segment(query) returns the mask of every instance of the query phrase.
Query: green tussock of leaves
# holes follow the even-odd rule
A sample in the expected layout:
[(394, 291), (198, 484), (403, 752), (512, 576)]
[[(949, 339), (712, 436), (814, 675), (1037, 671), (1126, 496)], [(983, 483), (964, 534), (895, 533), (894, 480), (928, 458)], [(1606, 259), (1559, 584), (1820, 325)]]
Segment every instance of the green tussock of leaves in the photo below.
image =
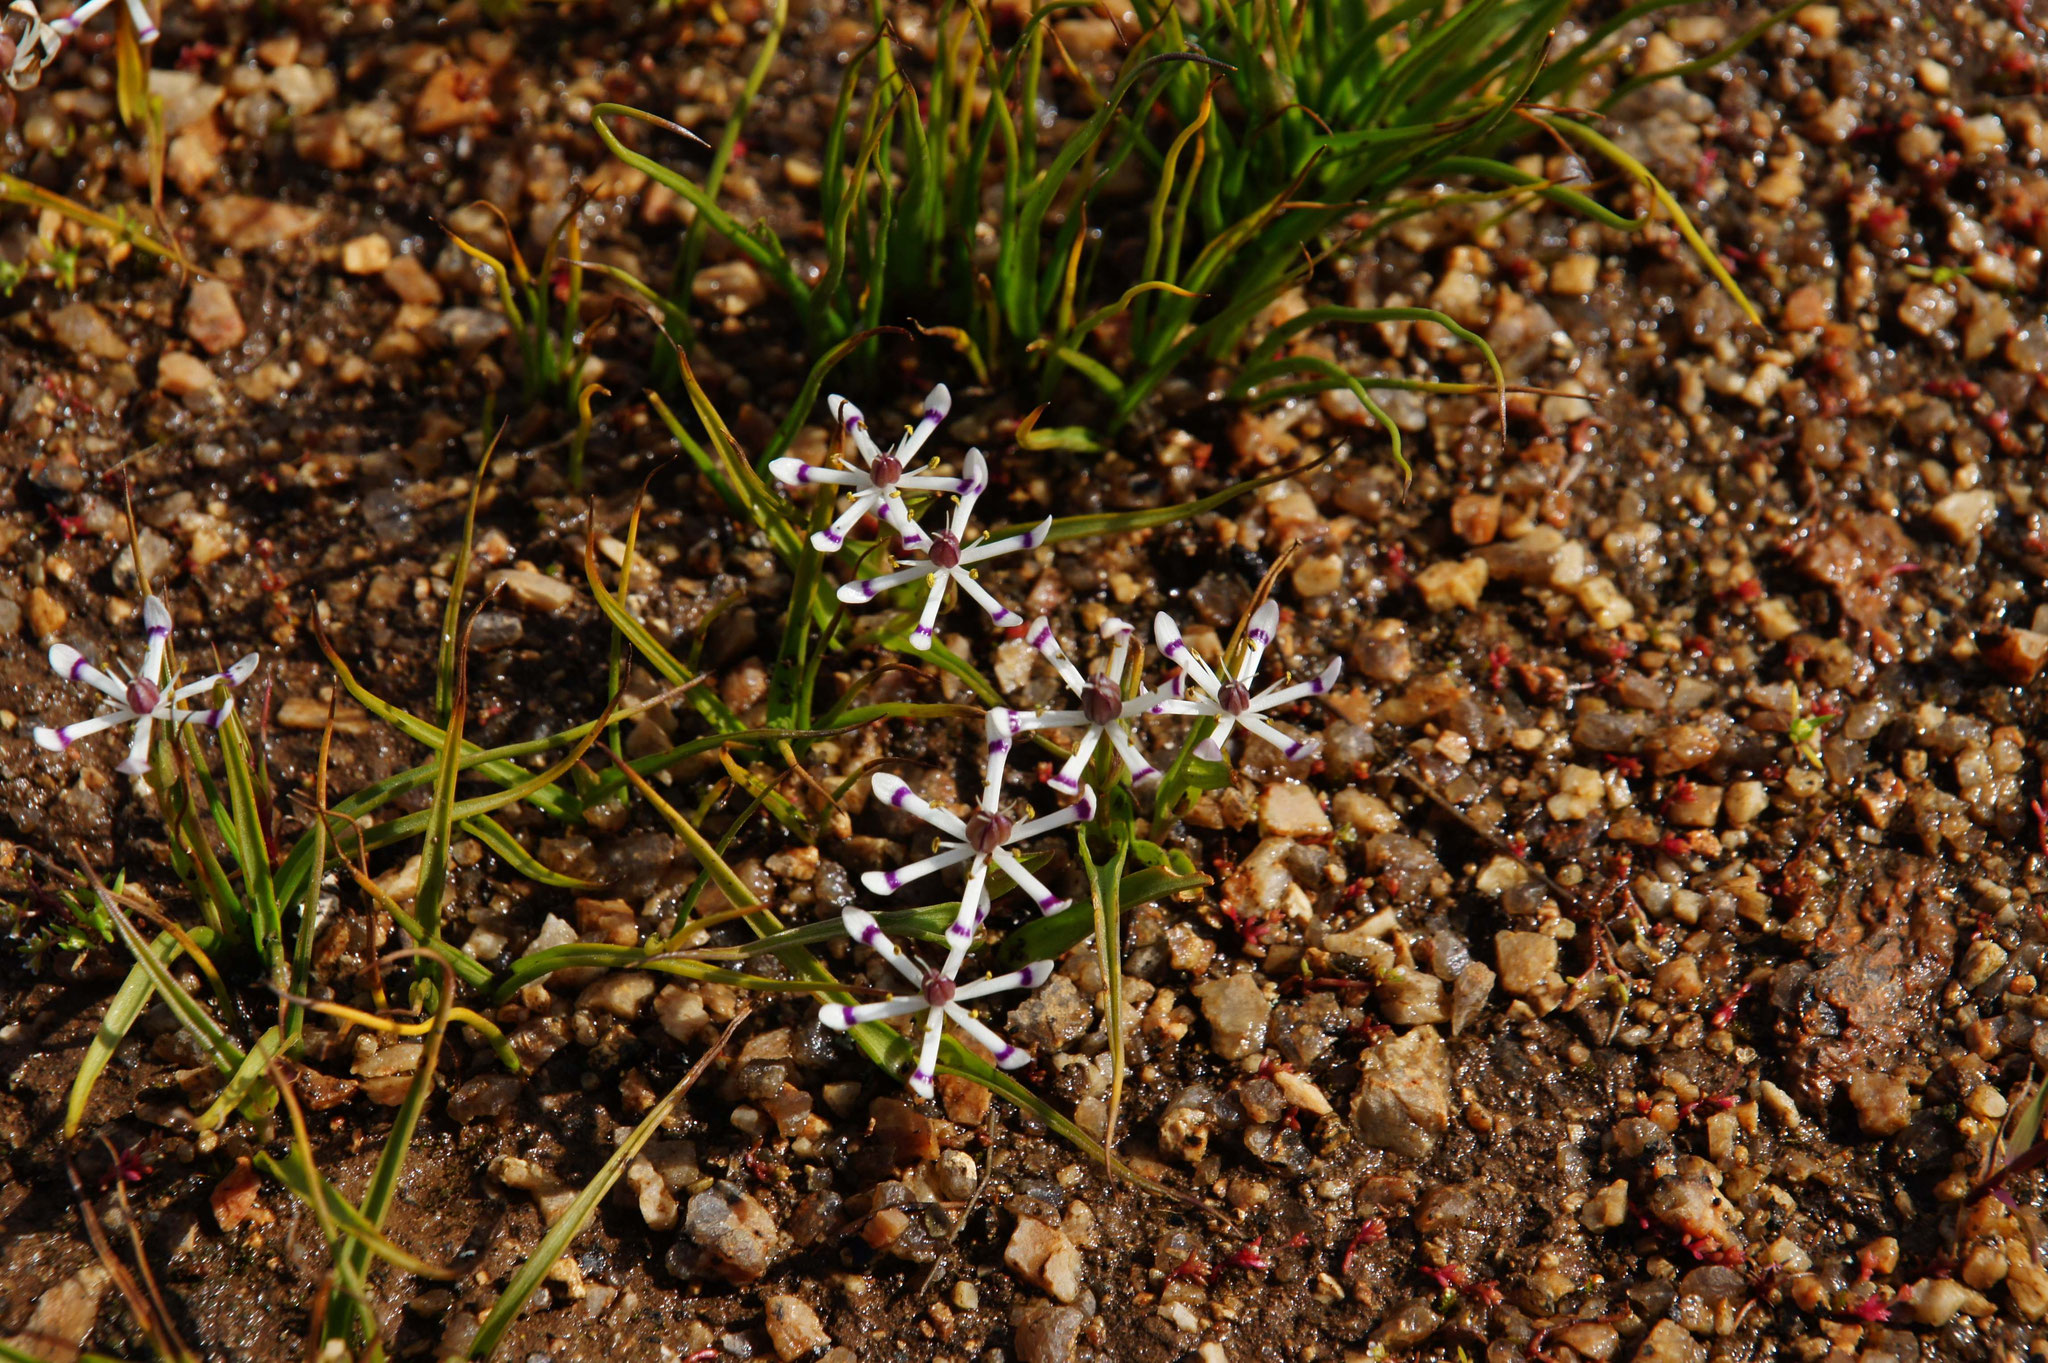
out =
[[(638, 128), (695, 136), (648, 111), (601, 104), (592, 123), (615, 155), (688, 201), (696, 211), (667, 293), (614, 271), (686, 340), (691, 329), (690, 281), (707, 234), (719, 235), (758, 269), (793, 310), (814, 356), (846, 347), (871, 360), (873, 332), (893, 323), (945, 342), (982, 382), (1024, 380), (1046, 398), (1070, 375), (1107, 402), (1107, 428), (1061, 427), (1032, 433), (1033, 447), (1096, 450), (1190, 362), (1225, 362), (1237, 370), (1232, 397), (1290, 373), (1305, 381), (1276, 396), (1344, 387), (1359, 397), (1400, 455), (1399, 435), (1371, 394), (1376, 382), (1311, 357), (1239, 357), (1243, 336), (1267, 306), (1339, 252), (1359, 250), (1399, 221), (1446, 203), (1500, 201), (1509, 209), (1539, 198), (1616, 230), (1639, 231), (1656, 215), (1675, 225), (1702, 265), (1756, 318), (1748, 300), (1671, 193), (1568, 101), (1605, 80), (1609, 105), (1652, 77), (1613, 80), (1621, 28), (1677, 7), (1679, 0), (1646, 0), (1602, 23), (1573, 47), (1547, 59), (1551, 37), (1571, 12), (1570, 0), (1408, 0), (1378, 8), (1356, 0), (1203, 0), (1193, 8), (1145, 4), (1108, 89), (1081, 83), (1085, 109), (1047, 136), (1035, 114), (1072, 74), (1048, 26), (1080, 1), (1045, 5), (1000, 44), (981, 0), (951, 0), (936, 11), (929, 59), (904, 54), (877, 10), (877, 36), (847, 61), (823, 151), (817, 208), (824, 241), (794, 246), (719, 202), (731, 145), (780, 36), (784, 13), (777, 7), (745, 93), (702, 176), (669, 164)], [(1601, 204), (1590, 186), (1552, 184), (1511, 163), (1516, 146), (1564, 140), (1646, 188), (1653, 214), (1629, 218)], [(1105, 242), (1136, 230), (1145, 239), (1138, 279), (1104, 267)], [(1738, 52), (1799, 5), (1793, 3), (1683, 69), (1703, 69)]]

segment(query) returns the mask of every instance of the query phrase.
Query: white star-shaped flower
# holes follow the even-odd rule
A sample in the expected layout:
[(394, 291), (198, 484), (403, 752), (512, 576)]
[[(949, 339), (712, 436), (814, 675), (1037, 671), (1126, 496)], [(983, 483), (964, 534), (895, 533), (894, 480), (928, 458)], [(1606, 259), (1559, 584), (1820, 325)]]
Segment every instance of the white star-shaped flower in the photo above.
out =
[(1173, 620), (1162, 611), (1155, 619), (1155, 637), (1163, 653), (1182, 668), (1188, 685), (1185, 692), (1158, 703), (1157, 712), (1218, 718), (1216, 730), (1197, 747), (1196, 754), (1208, 760), (1223, 760), (1223, 745), (1234, 726), (1240, 724), (1278, 749), (1291, 761), (1318, 750), (1321, 741), (1311, 738), (1292, 740), (1259, 716), (1296, 700), (1326, 693), (1341, 673), (1342, 659), (1334, 659), (1315, 679), (1289, 686), (1276, 685), (1255, 696), (1249, 689), (1265, 650), (1272, 644), (1279, 619), (1279, 605), (1268, 599), (1254, 615), (1247, 630), (1245, 652), (1234, 677), (1226, 683), (1188, 648)]
[(61, 643), (52, 645), (48, 657), (53, 670), (69, 680), (83, 683), (114, 699), (115, 708), (88, 720), (59, 728), (35, 727), (34, 741), (47, 751), (62, 752), (80, 738), (128, 723), (137, 726), (128, 757), (115, 770), (137, 776), (148, 771), (150, 741), (154, 724), (198, 722), (217, 728), (233, 710), (232, 697), (218, 708), (203, 710), (180, 709), (177, 703), (205, 693), (219, 685), (236, 686), (253, 674), (260, 655), (252, 651), (226, 670), (174, 688), (172, 679), (165, 676), (166, 654), (173, 622), (162, 599), (152, 595), (143, 602), (147, 644), (142, 664), (125, 685), (93, 665), (74, 648)]
[(988, 485), (987, 463), (979, 450), (968, 451), (958, 500), (946, 528), (918, 547), (903, 539), (904, 549), (921, 549), (926, 559), (890, 573), (846, 583), (838, 589), (838, 599), (850, 605), (866, 604), (885, 591), (931, 576), (932, 581), (921, 616), (909, 639), (920, 650), (931, 647), (935, 622), (952, 582), (983, 607), (998, 627), (1007, 628), (1022, 624), (1022, 617), (996, 599), (974, 579), (970, 566), (1003, 554), (1032, 549), (1043, 543), (1051, 531), (1052, 518), (1048, 516), (1030, 531), (991, 542), (986, 536), (972, 547), (963, 547), (974, 504)]
[(992, 781), (986, 786), (982, 803), (964, 820), (917, 797), (901, 779), (883, 772), (872, 780), (874, 793), (890, 805), (907, 811), (953, 840), (953, 845), (911, 864), (890, 871), (865, 873), (862, 883), (875, 894), (891, 894), (911, 882), (964, 861), (970, 862), (959, 914), (947, 933), (952, 952), (946, 971), (953, 974), (990, 908), (985, 883), (992, 863), (1032, 898), (1042, 915), (1056, 913), (1072, 902), (1057, 896), (1025, 868), (1007, 848), (1057, 828), (1094, 817), (1094, 792), (1084, 787), (1079, 800), (1059, 811), (1020, 823), (1001, 813), (997, 806), (1001, 761), (992, 737), (990, 761)]
[(1069, 796), (1081, 790), (1081, 776), (1100, 741), (1106, 737), (1136, 787), (1159, 778), (1160, 773), (1136, 745), (1130, 726), (1138, 716), (1156, 712), (1164, 693), (1151, 691), (1126, 699), (1122, 682), (1134, 632), (1123, 620), (1112, 618), (1101, 626), (1102, 635), (1115, 641), (1105, 670), (1084, 677), (1059, 647), (1049, 622), (1041, 617), (1025, 637), (1047, 660), (1079, 700), (1079, 709), (1024, 713), (999, 707), (989, 712), (989, 733), (1011, 737), (1022, 732), (1060, 728), (1084, 729), (1067, 764), (1047, 781), (1052, 788)]
[(940, 1042), (946, 1020), (991, 1052), (997, 1066), (1010, 1070), (1030, 1063), (1030, 1053), (1009, 1043), (966, 1011), (963, 1003), (1013, 989), (1035, 989), (1051, 976), (1055, 962), (1041, 959), (1013, 972), (961, 985), (955, 983), (956, 960), (950, 956), (946, 968), (930, 972), (900, 950), (869, 913), (854, 907), (841, 912), (847, 935), (876, 951), (916, 989), (914, 993), (863, 1005), (827, 1005), (821, 1009), (821, 1022), (840, 1031), (858, 1024), (903, 1016), (922, 1010), (926, 1011), (918, 1062), (908, 1078), (908, 1086), (922, 1097), (931, 1098)]
[(813, 546), (823, 552), (834, 552), (843, 546), (847, 535), (863, 516), (877, 510), (907, 549), (923, 549), (930, 541), (910, 515), (902, 495), (903, 490), (955, 492), (963, 486), (964, 479), (908, 472), (911, 461), (950, 410), (950, 391), (940, 383), (927, 395), (922, 417), (897, 445), (884, 452), (870, 435), (862, 412), (843, 396), (832, 395), (827, 408), (851, 440), (865, 467), (824, 468), (810, 465), (798, 458), (784, 457), (771, 461), (770, 471), (777, 480), (792, 487), (825, 484), (855, 489), (852, 504), (828, 528), (812, 535)]

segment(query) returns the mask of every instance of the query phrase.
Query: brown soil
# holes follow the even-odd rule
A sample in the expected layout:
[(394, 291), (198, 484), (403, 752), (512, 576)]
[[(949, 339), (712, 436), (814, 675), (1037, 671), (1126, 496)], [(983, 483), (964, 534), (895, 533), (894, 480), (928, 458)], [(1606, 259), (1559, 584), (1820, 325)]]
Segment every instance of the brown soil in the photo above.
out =
[[(973, 389), (937, 344), (894, 343), (853, 393), (882, 429), (939, 378), (957, 393), (945, 453), (978, 440), (1000, 470), (987, 521), (1171, 503), (1333, 449), (1334, 460), (1230, 509), (991, 579), (1078, 640), (1107, 612), (1228, 631), (1281, 545), (1297, 540), (1280, 649), (1296, 676), (1346, 658), (1336, 700), (1288, 718), (1326, 744), (1313, 766), (1245, 745), (1236, 783), (1157, 836), (1215, 875), (1209, 891), (1135, 914), (1125, 946), (1135, 1008), (1121, 1152), (1178, 1197), (1141, 1192), (1004, 1104), (917, 1106), (796, 1004), (767, 1000), (666, 1137), (694, 1143), (698, 1179), (757, 1198), (781, 1238), (758, 1280), (615, 1197), (498, 1351), (511, 1359), (764, 1357), (769, 1300), (798, 1296), (856, 1359), (1329, 1359), (1403, 1353), (1512, 1362), (2009, 1359), (2037, 1351), (2048, 1295), (2037, 1175), (1984, 1186), (2041, 1070), (2047, 595), (2044, 34), (2027, 8), (1853, 2), (1811, 9), (1734, 63), (1643, 91), (1616, 118), (1620, 133), (1717, 240), (1770, 329), (1752, 328), (1667, 227), (1628, 237), (1548, 211), (1439, 211), (1317, 279), (1310, 301), (1436, 305), (1487, 334), (1518, 383), (1505, 438), (1486, 399), (1397, 402), (1417, 476), (1405, 490), (1363, 414), (1334, 399), (1245, 416), (1182, 387), (1102, 459), (1017, 452), (1022, 400)], [(442, 612), (488, 397), (514, 414), (483, 495), (479, 566), (534, 565), (580, 587), (564, 609), (497, 600), (471, 665), (471, 734), (493, 744), (553, 732), (600, 710), (610, 635), (580, 584), (588, 517), (613, 534), (652, 473), (641, 543), (658, 576), (637, 604), (749, 707), (789, 583), (674, 453), (648, 404), (653, 330), (625, 305), (594, 304), (604, 381), (588, 502), (564, 482), (567, 422), (521, 408), (490, 281), (452, 248), (444, 226), (505, 245), (479, 198), (501, 207), (531, 260), (583, 182), (588, 254), (663, 279), (682, 231), (677, 202), (618, 172), (587, 127), (592, 101), (638, 103), (715, 134), (759, 40), (756, 5), (717, 10), (531, 6), (501, 26), (470, 8), (170, 5), (155, 64), (175, 71), (167, 222), (217, 284), (87, 250), (73, 289), (39, 276), (13, 292), (0, 338), (0, 867), (22, 936), (79, 857), (184, 910), (148, 792), (115, 775), (112, 738), (53, 757), (27, 731), (82, 713), (41, 653), (56, 638), (103, 658), (133, 647), (137, 597), (124, 495), (188, 656), (265, 652), (253, 690), (280, 790), (306, 791), (329, 686), (310, 619), (385, 700), (429, 713)], [(65, 1290), (90, 1290), (76, 1343), (135, 1358), (147, 1345), (96, 1270), (66, 1165), (101, 1218), (121, 1220), (108, 1151), (147, 1168), (126, 1197), (178, 1329), (203, 1358), (299, 1357), (327, 1266), (317, 1223), (281, 1187), (259, 1187), (268, 1221), (223, 1229), (212, 1199), (267, 1127), (197, 1138), (178, 1075), (199, 1062), (161, 1007), (144, 1018), (95, 1091), (85, 1136), (60, 1140), (64, 1095), (124, 963), (96, 952), (0, 961), (0, 1340)], [(544, 1230), (535, 1199), (497, 1178), (512, 1155), (578, 1187), (704, 1041), (592, 1009), (564, 986), (505, 1017), (541, 1064), (502, 1087), (490, 1051), (454, 1037), (389, 1230), (405, 1248), (462, 1274), (446, 1286), (381, 1274), (386, 1348), (416, 1358), (460, 1348)], [(95, 205), (146, 202), (146, 163), (116, 119), (103, 20), (44, 78), (0, 143), (9, 170)], [(727, 202), (798, 241), (817, 231), (803, 175), (860, 18), (803, 9), (749, 125)], [(758, 442), (793, 400), (804, 364), (773, 298), (705, 324), (697, 368), (743, 441)], [(545, 861), (594, 870), (652, 923), (694, 871), (642, 808), (579, 830), (511, 821)], [(1100, 1109), (1106, 1043), (1087, 949), (1006, 1026), (1048, 1037), (1025, 1081), (1064, 1111)], [(515, 955), (574, 896), (526, 883), (474, 846), (460, 856), (449, 929)], [(735, 851), (791, 919), (827, 916), (911, 828), (863, 812), (814, 874), (772, 871), (759, 829)], [(1352, 366), (1478, 378), (1483, 367), (1424, 327), (1314, 337)], [(324, 1169), (358, 1194), (391, 1118), (360, 1092), (314, 1115)], [(884, 751), (971, 786), (962, 735), (936, 722), (892, 724), (839, 770)], [(367, 719), (336, 739), (337, 795), (423, 760), (417, 747)], [(1004, 1260), (1033, 1219), (1080, 1246), (1079, 1290), (1061, 1303)], [(367, 959), (368, 914), (344, 892), (322, 978), (347, 997)], [(988, 1173), (954, 1241), (946, 1204), (891, 1222), (894, 1199), (948, 1204), (949, 1151)], [(1634, 55), (1701, 54), (1753, 14), (1681, 20)], [(1293, 824), (1266, 800), (1292, 780), (1317, 791), (1331, 827)], [(759, 1105), (797, 1091), (822, 1132), (784, 1140)], [(963, 610), (961, 649), (1001, 674), (1009, 641)], [(327, 1034), (307, 1063), (345, 1080), (355, 1044)], [(902, 699), (957, 699), (935, 673), (891, 677)], [(0, 255), (25, 259), (32, 222), (0, 215)], [(365, 236), (412, 263), (351, 272)], [(1012, 700), (1054, 698), (1038, 666)]]

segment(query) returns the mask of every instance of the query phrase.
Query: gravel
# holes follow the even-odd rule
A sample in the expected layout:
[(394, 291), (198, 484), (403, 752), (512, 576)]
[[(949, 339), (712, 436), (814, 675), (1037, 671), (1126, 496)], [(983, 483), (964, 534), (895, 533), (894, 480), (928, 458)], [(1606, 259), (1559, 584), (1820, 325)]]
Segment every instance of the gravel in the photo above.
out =
[(831, 1338), (824, 1328), (815, 1310), (800, 1297), (783, 1294), (768, 1297), (764, 1302), (767, 1330), (772, 1347), (783, 1363), (794, 1363), (813, 1356), (831, 1346)]
[(720, 1182), (688, 1199), (683, 1222), (684, 1236), (702, 1252), (695, 1258), (702, 1271), (715, 1274), (735, 1284), (753, 1283), (763, 1277), (786, 1240), (771, 1212), (751, 1194), (730, 1183)]
[(1351, 1122), (1361, 1142), (1371, 1149), (1385, 1150), (1414, 1160), (1426, 1157), (1447, 1128), (1450, 1115), (1450, 1073), (1448, 1053), (1440, 1033), (1432, 1026), (1419, 1026), (1399, 1037), (1374, 1044), (1363, 1058), (1359, 1086), (1351, 1107)]
[(1086, 1320), (1082, 1312), (1072, 1307), (1043, 1302), (1024, 1302), (1012, 1309), (1011, 1318), (1015, 1348), (1020, 1363), (1070, 1363), (1076, 1356), (1079, 1337)]
[(1194, 989), (1211, 1032), (1211, 1048), (1225, 1060), (1237, 1060), (1258, 1053), (1264, 1047), (1272, 1003), (1256, 977), (1249, 973), (1238, 973), (1224, 979), (1205, 982)]
[[(1738, 56), (1636, 90), (1604, 126), (1672, 188), (1770, 323), (1755, 329), (1663, 222), (1627, 234), (1530, 202), (1437, 205), (1336, 256), (1257, 327), (1318, 307), (1446, 306), (1493, 342), (1515, 392), (1388, 396), (1413, 480), (1349, 392), (1237, 410), (1192, 371), (1097, 453), (1013, 449), (1029, 399), (1001, 381), (973, 399), (954, 353), (884, 334), (858, 395), (884, 431), (939, 377), (962, 398), (934, 453), (989, 452), (988, 523), (1160, 507), (1268, 469), (1288, 476), (1214, 513), (1043, 550), (989, 585), (1092, 649), (1103, 618), (1175, 610), (1197, 650), (1218, 652), (1284, 544), (1276, 665), (1297, 681), (1342, 655), (1337, 693), (1278, 718), (1323, 750), (1291, 765), (1257, 741), (1187, 819), (1138, 820), (1213, 883), (1124, 913), (1127, 1060), (1116, 1154), (1174, 1197), (1116, 1179), (1040, 1119), (950, 1074), (923, 1105), (815, 1019), (814, 999), (642, 972), (572, 972), (485, 1006), (525, 1064), (510, 1075), (466, 1027), (452, 1028), (390, 1231), (463, 1276), (393, 1289), (398, 1350), (428, 1321), (457, 1354), (550, 1217), (745, 1003), (756, 1014), (513, 1328), (504, 1356), (574, 1360), (631, 1354), (652, 1327), (678, 1356), (1073, 1358), (1432, 1357), (1913, 1362), (2021, 1357), (2048, 1311), (2037, 1170), (1994, 1176), (2044, 1063), (2041, 790), (2048, 525), (2037, 468), (2048, 416), (2038, 43), (1999, 7), (1908, 8), (1812, 6)], [(39, 657), (54, 638), (132, 665), (137, 570), (172, 601), (186, 668), (261, 646), (272, 693), (244, 708), (273, 757), (270, 815), (287, 838), (306, 816), (331, 676), (309, 624), (390, 704), (435, 717), (437, 639), (488, 391), (509, 423), (484, 480), (471, 584), (470, 741), (492, 747), (559, 734), (601, 705), (611, 656), (582, 577), (586, 533), (611, 571), (641, 507), (628, 609), (711, 682), (628, 726), (634, 757), (702, 735), (705, 697), (763, 718), (791, 580), (645, 406), (661, 341), (593, 275), (584, 322), (604, 369), (583, 489), (567, 486), (565, 413), (525, 402), (494, 283), (441, 230), (529, 261), (581, 192), (583, 257), (662, 276), (687, 205), (594, 142), (589, 104), (618, 97), (708, 131), (728, 122), (762, 38), (764, 10), (746, 3), (564, 24), (557, 13), (303, 16), (170, 6), (151, 91), (164, 101), (167, 213), (198, 270), (161, 272), (82, 238), (75, 289), (31, 262), (1, 354), (12, 499), (0, 504), (0, 634), (7, 637), (5, 902), (45, 914), (47, 864), (86, 855), (189, 925), (143, 786), (112, 779), (113, 737), (62, 758), (33, 752), (21, 725), (84, 713)], [(191, 1192), (231, 1187), (256, 1128), (191, 1133), (218, 1080), (158, 1007), (107, 1071), (76, 1142), (44, 1141), (120, 969), (101, 949), (0, 970), (0, 1038), (18, 1058), (0, 1101), (0, 1216), (17, 1229), (103, 1180), (104, 1136), (153, 1166), (127, 1189), (173, 1314), (198, 1351), (299, 1358), (303, 1315), (246, 1306), (319, 1286), (276, 1227), (180, 1230)], [(923, 854), (841, 782), (898, 762), (956, 809), (972, 798), (973, 742), (931, 717), (836, 734), (740, 771), (796, 804), (803, 837), (720, 789), (737, 776), (710, 752), (654, 776), (794, 927), (865, 904), (858, 873)], [(551, 945), (658, 941), (702, 868), (643, 803), (611, 800), (562, 821), (525, 802), (493, 816), (542, 865), (602, 889), (540, 887), (465, 832), (441, 928), (492, 968)], [(779, 234), (814, 279), (823, 121), (841, 59), (872, 38), (862, 14), (820, 11), (786, 33), (727, 173), (721, 205)], [(697, 265), (693, 369), (749, 454), (788, 412), (806, 372), (786, 300), (755, 265), (714, 243)], [(141, 194), (146, 163), (82, 41), (22, 104), (10, 169), (110, 212)], [(989, 1021), (1034, 1052), (1014, 1080), (1091, 1132), (1108, 1118), (1106, 989), (1084, 944), (1039, 995)], [(315, 1016), (296, 1085), (324, 1167), (349, 1188), (421, 1061), (417, 1038), (364, 1047)], [(1426, 324), (1311, 326), (1288, 346), (1362, 375), (1492, 383), (1479, 354)], [(389, 937), (345, 874), (324, 899), (313, 992), (356, 1007), (404, 1009)], [(941, 669), (889, 669), (863, 645), (824, 659), (820, 698), (975, 704)], [(9, 1327), (38, 1331), (91, 1247), (52, 1221), (0, 1298)], [(1675, 11), (1616, 39), (1630, 70), (1671, 70), (1729, 43), (1749, 16)], [(328, 755), (334, 800), (432, 757), (355, 706)], [(946, 640), (1018, 702), (1056, 694), (1029, 645), (975, 624)], [(1515, 148), (1532, 172), (1641, 213), (1634, 183), (1534, 139)], [(1055, 27), (1098, 87), (1118, 30), (1095, 15)], [(1061, 382), (1040, 428), (1101, 423), (1088, 383)], [(1088, 105), (1064, 74), (1043, 89), (1049, 149)], [(368, 871), (407, 905), (419, 877), (392, 848)], [(123, 1351), (91, 1311), (57, 1336)], [(1051, 840), (1047, 882), (1073, 894), (1080, 874)], [(251, 1203), (292, 1224), (288, 1194), (251, 1182)], [(1141, 720), (1148, 752), (1170, 753), (1175, 720)], [(814, 412), (797, 448), (822, 460), (830, 434)], [(766, 956), (720, 966), (781, 977), (790, 963)], [(1114, 326), (1082, 341), (1119, 368)], [(236, 1030), (275, 1007), (245, 993)]]

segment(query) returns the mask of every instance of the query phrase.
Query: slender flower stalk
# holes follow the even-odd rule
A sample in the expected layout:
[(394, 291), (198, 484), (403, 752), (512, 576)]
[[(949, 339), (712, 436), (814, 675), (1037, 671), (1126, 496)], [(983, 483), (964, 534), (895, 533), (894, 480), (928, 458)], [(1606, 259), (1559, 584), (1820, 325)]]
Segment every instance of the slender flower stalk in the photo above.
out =
[(911, 461), (950, 411), (950, 391), (940, 383), (927, 395), (922, 416), (896, 445), (884, 452), (870, 434), (860, 409), (837, 394), (828, 399), (828, 409), (854, 446), (862, 464), (836, 468), (816, 467), (794, 457), (780, 457), (769, 464), (772, 476), (791, 487), (824, 484), (854, 489), (852, 504), (827, 528), (812, 535), (812, 545), (824, 553), (840, 550), (852, 528), (867, 514), (878, 511), (906, 549), (925, 549), (931, 541), (911, 517), (902, 495), (902, 491), (958, 492), (965, 479), (908, 472)]
[(876, 951), (914, 987), (912, 993), (864, 1005), (828, 1005), (821, 1009), (821, 1022), (837, 1030), (923, 1011), (925, 1016), (918, 1061), (907, 1081), (911, 1090), (928, 1099), (932, 1094), (940, 1042), (946, 1020), (991, 1052), (997, 1066), (1012, 1070), (1030, 1062), (1030, 1052), (1012, 1045), (965, 1010), (964, 1003), (1004, 991), (1036, 988), (1051, 976), (1055, 962), (1041, 959), (1013, 972), (960, 985), (956, 982), (957, 958), (951, 956), (943, 969), (932, 972), (905, 954), (882, 930), (873, 916), (857, 907), (844, 910), (841, 919), (849, 936)]
[(1249, 689), (1264, 653), (1273, 641), (1279, 618), (1279, 605), (1268, 599), (1254, 615), (1247, 630), (1245, 650), (1235, 675), (1226, 683), (1188, 648), (1174, 622), (1162, 611), (1155, 619), (1155, 637), (1163, 653), (1183, 669), (1186, 691), (1159, 703), (1157, 712), (1214, 717), (1219, 721), (1213, 733), (1196, 747), (1197, 755), (1207, 760), (1223, 760), (1223, 746), (1234, 726), (1240, 724), (1281, 751), (1290, 761), (1318, 751), (1321, 742), (1315, 738), (1290, 739), (1260, 715), (1297, 700), (1326, 693), (1341, 673), (1342, 659), (1333, 660), (1315, 679), (1287, 686), (1276, 685), (1256, 695)]
[(1115, 641), (1105, 670), (1084, 677), (1061, 649), (1047, 620), (1040, 618), (1025, 637), (1045, 658), (1079, 700), (1078, 709), (1028, 712), (999, 708), (989, 711), (990, 739), (1000, 730), (1005, 739), (1027, 731), (1075, 727), (1084, 730), (1069, 761), (1047, 783), (1055, 790), (1071, 796), (1080, 790), (1082, 774), (1100, 742), (1107, 739), (1136, 787), (1158, 780), (1160, 772), (1138, 747), (1130, 727), (1137, 717), (1155, 712), (1165, 693), (1151, 690), (1126, 699), (1123, 680), (1135, 631), (1124, 621), (1113, 618), (1102, 624), (1102, 635)]
[(198, 710), (179, 708), (179, 703), (223, 685), (233, 687), (248, 679), (259, 663), (259, 654), (251, 652), (227, 669), (177, 687), (165, 673), (172, 621), (164, 602), (153, 594), (144, 601), (146, 644), (142, 664), (125, 684), (92, 664), (76, 649), (61, 643), (52, 645), (48, 657), (53, 670), (70, 681), (83, 683), (113, 699), (116, 707), (91, 719), (59, 728), (35, 727), (33, 740), (46, 751), (63, 752), (80, 738), (132, 722), (136, 728), (128, 756), (115, 770), (138, 776), (148, 771), (150, 742), (155, 723), (176, 724), (198, 722), (217, 729), (233, 710), (232, 697), (217, 708)]
[(1003, 554), (1031, 550), (1047, 540), (1053, 520), (1048, 516), (1029, 532), (992, 541), (986, 537), (971, 547), (963, 547), (975, 502), (988, 486), (988, 464), (979, 450), (969, 450), (957, 502), (946, 527), (921, 546), (913, 546), (906, 536), (903, 541), (905, 549), (920, 548), (926, 558), (896, 571), (848, 583), (838, 588), (838, 598), (849, 605), (865, 604), (886, 591), (930, 576), (931, 584), (922, 613), (909, 639), (915, 649), (929, 649), (934, 635), (934, 625), (952, 582), (984, 609), (998, 627), (1009, 628), (1023, 623), (1022, 617), (994, 597), (976, 581), (970, 567)]

